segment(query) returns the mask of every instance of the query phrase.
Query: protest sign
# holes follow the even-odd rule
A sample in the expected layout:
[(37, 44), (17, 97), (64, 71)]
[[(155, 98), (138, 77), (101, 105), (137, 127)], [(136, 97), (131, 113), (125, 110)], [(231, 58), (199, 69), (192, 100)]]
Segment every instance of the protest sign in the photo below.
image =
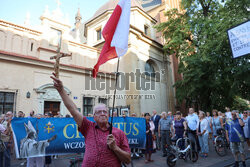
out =
[(233, 56), (233, 58), (235, 58), (246, 55), (250, 55), (250, 21), (245, 22), (235, 27), (230, 29), (227, 31), (231, 48)]

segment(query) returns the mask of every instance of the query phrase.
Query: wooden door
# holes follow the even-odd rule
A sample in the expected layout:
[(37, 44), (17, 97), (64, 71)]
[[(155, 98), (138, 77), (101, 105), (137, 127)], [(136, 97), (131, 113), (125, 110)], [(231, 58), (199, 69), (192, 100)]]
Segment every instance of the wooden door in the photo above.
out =
[(57, 113), (60, 112), (60, 102), (49, 101), (45, 101), (44, 104), (44, 113), (48, 112), (52, 112), (53, 116), (58, 115)]

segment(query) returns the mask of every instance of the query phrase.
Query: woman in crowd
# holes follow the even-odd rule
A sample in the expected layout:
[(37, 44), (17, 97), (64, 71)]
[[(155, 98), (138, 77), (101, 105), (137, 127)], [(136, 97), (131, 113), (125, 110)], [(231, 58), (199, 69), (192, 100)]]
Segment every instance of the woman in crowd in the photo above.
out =
[(246, 141), (247, 141), (248, 147), (249, 149), (250, 147), (250, 138), (249, 133), (250, 129), (248, 127), (248, 119), (250, 119), (249, 115), (248, 117), (248, 112), (250, 111), (244, 111), (243, 114), (243, 121), (245, 125), (243, 128)]
[(211, 119), (210, 125), (213, 135), (214, 139), (213, 137), (214, 140), (218, 134), (217, 135), (217, 130), (221, 128), (223, 128), (223, 122), (222, 118), (218, 116), (218, 111), (215, 109), (212, 110), (213, 117)]
[(5, 115), (6, 114), (1, 114), (0, 119), (0, 123), (2, 123), (4, 121)]
[(153, 151), (153, 138), (152, 136), (154, 132), (155, 127), (153, 121), (150, 120), (150, 115), (149, 113), (145, 113), (144, 116), (146, 120), (146, 143), (145, 158), (145, 163), (152, 162), (154, 161), (151, 159), (151, 155)]
[(145, 113), (143, 111), (141, 114), (142, 119), (143, 118), (145, 118), (145, 115), (144, 117)]
[(225, 128), (226, 121), (226, 117), (225, 113), (222, 113), (222, 115), (223, 127), (221, 128)]
[(220, 112), (219, 110), (217, 115), (221, 118), (222, 118), (223, 114), (221, 111)]
[(199, 111), (199, 121), (197, 125), (197, 133), (199, 141), (199, 142), (201, 149), (201, 157), (207, 157), (208, 155), (209, 148), (208, 147), (208, 128), (209, 124), (207, 120), (206, 118), (205, 120), (205, 113), (203, 111)]
[[(182, 138), (186, 136), (187, 126), (185, 119), (184, 120), (181, 116), (181, 112), (179, 111), (177, 111), (176, 114), (175, 119), (173, 124), (174, 128), (173, 129), (173, 136), (176, 136), (177, 141), (180, 138)], [(178, 146), (182, 149), (184, 148), (184, 143), (179, 143), (182, 145)]]
[[(206, 119), (208, 120), (209, 124), (210, 125), (211, 121), (212, 116), (211, 118), (210, 113), (211, 112), (206, 112)], [(209, 139), (213, 138), (212, 137), (212, 131), (210, 126), (209, 125), (208, 129), (209, 135)]]

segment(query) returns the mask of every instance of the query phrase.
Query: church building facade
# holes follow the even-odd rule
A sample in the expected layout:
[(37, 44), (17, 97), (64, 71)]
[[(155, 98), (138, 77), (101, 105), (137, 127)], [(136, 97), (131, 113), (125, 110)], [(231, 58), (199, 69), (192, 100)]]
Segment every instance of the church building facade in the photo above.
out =
[[(119, 0), (111, 0), (98, 9), (96, 12), (88, 21), (82, 24), (82, 17), (80, 13), (80, 9), (76, 12), (74, 28), (70, 26), (59, 6), (55, 10), (49, 11), (46, 7), (41, 17), (41, 26), (38, 28), (34, 28), (28, 24), (27, 19), (24, 25), (19, 25), (0, 19), (0, 71), (1, 75), (0, 86), (0, 114), (12, 111), (15, 113), (22, 110), (27, 116), (32, 109), (37, 113), (43, 114), (50, 111), (55, 115), (59, 112), (64, 116), (69, 113), (63, 103), (59, 95), (53, 85), (50, 76), (53, 71), (55, 61), (49, 58), (56, 55), (59, 47), (61, 53), (73, 54), (68, 57), (64, 57), (60, 59), (60, 78), (64, 84), (64, 88), (77, 106), (80, 112), (85, 115), (92, 114), (93, 106), (98, 103), (105, 103), (108, 107), (112, 107), (115, 77), (114, 73), (117, 67), (117, 59), (111, 60), (100, 67), (100, 72), (95, 80), (91, 76), (91, 72), (98, 59), (102, 47), (105, 42), (101, 34), (104, 27)], [(131, 10), (128, 52), (120, 60), (119, 70), (120, 74), (115, 106), (120, 111), (126, 111), (135, 113), (139, 116), (143, 113), (147, 112), (151, 113), (155, 109), (160, 113), (163, 111), (173, 111), (175, 107), (175, 100), (174, 96), (172, 63), (168, 56), (163, 51), (162, 39), (153, 27), (159, 22), (156, 15), (152, 11), (159, 6), (155, 6), (149, 10), (145, 5), (147, 1), (131, 0)], [(158, 1), (162, 6), (162, 1)]]

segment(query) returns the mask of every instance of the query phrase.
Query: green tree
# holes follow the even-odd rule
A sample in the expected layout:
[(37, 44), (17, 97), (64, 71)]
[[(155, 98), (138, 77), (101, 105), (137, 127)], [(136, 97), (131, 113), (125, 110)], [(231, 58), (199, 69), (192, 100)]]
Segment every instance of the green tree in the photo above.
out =
[(241, 111), (249, 110), (250, 109), (250, 105), (247, 104), (246, 100), (242, 99), (238, 97), (236, 97), (232, 107), (232, 109), (235, 109)]
[(175, 8), (166, 12), (167, 21), (156, 26), (157, 30), (162, 32), (165, 39), (164, 49), (167, 54), (173, 54), (177, 56), (179, 60), (179, 73), (183, 75), (183, 80), (177, 81), (175, 85), (176, 89), (176, 97), (180, 103), (184, 99), (189, 106), (191, 103), (196, 102), (201, 109), (210, 111), (213, 107), (223, 111), (225, 106), (232, 107), (236, 99), (235, 97), (238, 96), (245, 99), (250, 99), (250, 74), (250, 65), (249, 60), (250, 56), (244, 56), (233, 60), (228, 39), (227, 32), (228, 29), (248, 20), (250, 16), (248, 0), (227, 0), (223, 1), (213, 0), (182, 0), (182, 11), (178, 12)]

